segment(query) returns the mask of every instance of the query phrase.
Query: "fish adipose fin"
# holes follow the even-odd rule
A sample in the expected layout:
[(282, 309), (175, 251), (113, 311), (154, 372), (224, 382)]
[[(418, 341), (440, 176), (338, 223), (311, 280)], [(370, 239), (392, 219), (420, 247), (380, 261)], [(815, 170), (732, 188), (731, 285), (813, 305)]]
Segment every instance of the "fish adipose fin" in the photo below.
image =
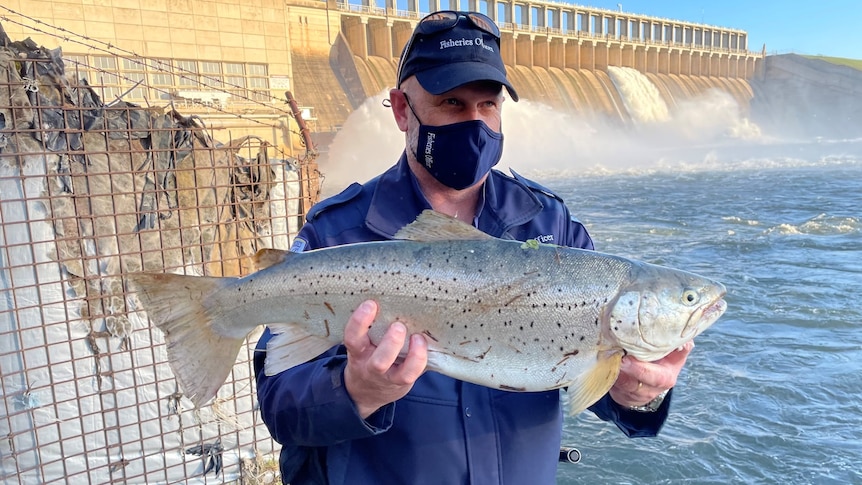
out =
[(199, 408), (213, 398), (230, 373), (245, 338), (237, 338), (221, 335), (212, 328), (212, 318), (204, 304), (208, 297), (221, 289), (231, 278), (204, 277), (169, 274), (134, 273), (127, 276), (127, 280), (136, 292), (138, 298), (152, 321), (165, 335), (169, 362), (176, 378), (185, 395)]
[(568, 386), (567, 394), (569, 405), (569, 415), (576, 415), (603, 397), (611, 389), (619, 374), (623, 352), (610, 352), (606, 351), (600, 353), (595, 366), (591, 369), (578, 377), (575, 381)]
[(270, 325), (271, 330), (276, 333), (267, 343), (266, 356), (264, 369), (265, 375), (274, 375), (298, 365), (314, 359), (328, 350), (337, 343), (318, 335), (314, 335), (298, 325), (293, 324), (283, 325)]
[(394, 235), (395, 239), (423, 242), (453, 240), (486, 240), (494, 238), (472, 226), (447, 215), (429, 209), (422, 212), (415, 221), (402, 228)]

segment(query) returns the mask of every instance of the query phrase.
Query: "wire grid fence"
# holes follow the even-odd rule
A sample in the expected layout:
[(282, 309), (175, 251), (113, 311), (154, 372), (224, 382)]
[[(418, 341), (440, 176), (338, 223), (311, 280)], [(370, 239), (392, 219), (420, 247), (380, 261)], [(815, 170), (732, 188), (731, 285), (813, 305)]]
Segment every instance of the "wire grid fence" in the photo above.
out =
[(312, 160), (278, 159), (271, 143), (254, 135), (220, 143), (195, 116), (184, 116), (170, 107), (144, 108), (121, 101), (102, 103), (97, 87), (66, 73), (59, 53), (22, 44), (14, 48), (0, 48), (0, 479), (5, 483), (206, 483), (266, 483), (274, 480), (278, 449), (257, 414), (251, 361), (256, 335), (251, 335), (227, 382), (211, 405), (195, 410), (174, 382), (161, 332), (151, 327), (125, 283), (124, 274), (139, 271), (237, 277), (253, 271), (252, 255), (260, 248), (287, 249), (306, 209), (316, 200), (319, 181)]

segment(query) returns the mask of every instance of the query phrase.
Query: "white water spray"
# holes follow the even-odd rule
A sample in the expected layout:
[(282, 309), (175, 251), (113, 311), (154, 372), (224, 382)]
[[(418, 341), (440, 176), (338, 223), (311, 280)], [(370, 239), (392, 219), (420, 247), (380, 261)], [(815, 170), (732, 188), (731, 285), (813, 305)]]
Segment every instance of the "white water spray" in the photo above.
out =
[[(717, 89), (707, 91), (696, 98), (677, 100), (673, 109), (668, 108), (648, 79), (635, 70), (624, 70), (615, 82), (638, 125), (621, 129), (620, 124), (603, 123), (592, 117), (558, 111), (549, 106), (523, 99), (519, 102), (505, 101), (503, 108), (504, 155), (497, 168), (505, 171), (510, 167), (527, 176), (540, 177), (662, 170), (692, 171), (724, 169), (757, 164), (761, 158), (792, 160), (800, 154), (800, 142), (793, 140), (779, 140), (761, 135), (759, 128), (745, 118), (733, 97)], [(362, 183), (379, 174), (395, 163), (403, 150), (406, 137), (397, 128), (390, 109), (382, 105), (388, 94), (388, 89), (368, 100), (348, 118), (326, 155), (320, 159), (320, 166), (326, 177), (323, 187), (324, 196), (336, 193), (354, 181)], [(828, 155), (806, 141), (805, 149), (819, 157)]]

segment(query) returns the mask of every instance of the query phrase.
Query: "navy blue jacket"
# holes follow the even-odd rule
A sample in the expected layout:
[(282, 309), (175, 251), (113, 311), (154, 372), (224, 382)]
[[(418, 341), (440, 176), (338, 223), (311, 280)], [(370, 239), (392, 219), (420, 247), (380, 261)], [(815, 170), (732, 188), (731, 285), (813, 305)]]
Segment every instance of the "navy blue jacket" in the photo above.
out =
[[(399, 484), (555, 484), (562, 425), (560, 391), (522, 393), (502, 391), (467, 383), (433, 372), (426, 372), (403, 399), (382, 408), (365, 420), (359, 416), (342, 380), (346, 359), (343, 346), (336, 346), (317, 359), (270, 377), (263, 373), (264, 352), (256, 352), (257, 391), (262, 417), (274, 439), (283, 445), (280, 462), (283, 481), (298, 485), (322, 483), (372, 485)], [(397, 165), (364, 185), (353, 184), (341, 193), (314, 206), (293, 245), (295, 251), (366, 241), (391, 239), (400, 228), (412, 222), (422, 210), (430, 208), (403, 156)], [(572, 218), (562, 200), (548, 190), (519, 176), (510, 177), (493, 170), (485, 183), (481, 208), (473, 225), (493, 236), (520, 240), (535, 239), (549, 243), (593, 250), (592, 241), (581, 223)], [(589, 408), (602, 419), (612, 421), (628, 436), (655, 436), (667, 417), (669, 397), (656, 413), (640, 413), (621, 408), (607, 396)], [(262, 350), (270, 336), (268, 330), (257, 343)]]

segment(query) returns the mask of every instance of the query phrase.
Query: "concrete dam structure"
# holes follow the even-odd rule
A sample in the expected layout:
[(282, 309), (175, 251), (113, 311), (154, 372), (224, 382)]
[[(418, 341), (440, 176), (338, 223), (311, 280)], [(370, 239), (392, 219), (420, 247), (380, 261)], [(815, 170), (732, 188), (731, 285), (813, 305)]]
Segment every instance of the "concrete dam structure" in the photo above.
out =
[[(753, 94), (748, 81), (753, 77), (763, 56), (747, 50), (747, 33), (743, 31), (580, 6), (546, 2), (490, 2), (471, 0), (448, 3), (451, 9), (478, 10), (495, 19), (502, 31), (501, 50), (510, 78), (523, 99), (540, 102), (561, 110), (583, 114), (598, 114), (626, 123), (632, 118), (618, 87), (621, 77), (643, 75), (639, 82), (653, 85), (664, 102), (671, 108), (679, 100), (692, 98), (710, 89), (718, 89), (731, 95), (746, 112)], [(364, 99), (394, 85), (396, 67), (401, 51), (422, 13), (416, 9), (406, 11), (382, 7), (336, 3), (329, 15), (338, 17), (339, 33), (332, 46), (332, 66), (353, 108), (358, 107)], [(432, 2), (428, 9), (448, 8), (440, 2)]]

